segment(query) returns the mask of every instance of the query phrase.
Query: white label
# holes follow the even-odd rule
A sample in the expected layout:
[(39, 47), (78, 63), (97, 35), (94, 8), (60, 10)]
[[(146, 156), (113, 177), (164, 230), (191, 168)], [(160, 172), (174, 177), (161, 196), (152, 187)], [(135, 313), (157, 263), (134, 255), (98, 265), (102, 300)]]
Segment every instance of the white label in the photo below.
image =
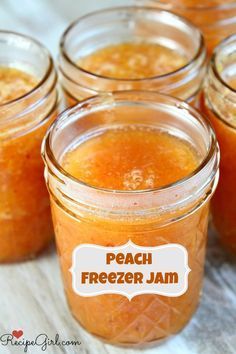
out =
[(106, 247), (90, 244), (83, 244), (75, 248), (73, 254), (73, 260), (71, 269), (73, 290), (80, 296), (89, 297), (104, 294), (120, 294), (125, 296), (130, 300), (135, 296), (143, 294), (156, 294), (171, 297), (177, 297), (182, 295), (188, 290), (188, 275), (191, 270), (188, 265), (188, 254), (186, 249), (182, 246), (178, 244), (170, 244), (154, 247), (143, 247), (135, 245), (132, 241), (128, 241), (125, 245), (118, 247)]

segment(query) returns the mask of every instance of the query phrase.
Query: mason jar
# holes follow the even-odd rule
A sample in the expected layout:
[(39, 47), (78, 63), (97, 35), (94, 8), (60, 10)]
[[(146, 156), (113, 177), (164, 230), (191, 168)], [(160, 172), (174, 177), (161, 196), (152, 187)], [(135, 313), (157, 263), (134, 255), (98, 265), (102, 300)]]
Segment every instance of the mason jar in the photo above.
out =
[[(154, 9), (130, 7), (101, 10), (82, 17), (70, 25), (63, 34), (60, 43), (60, 49), (59, 68), (62, 86), (67, 104), (71, 106), (79, 101), (102, 92), (107, 92), (125, 90), (144, 90), (159, 91), (185, 100), (193, 104), (197, 104), (202, 82), (206, 69), (206, 50), (201, 32), (188, 21), (170, 12)], [(85, 70), (79, 65), (79, 60), (94, 53), (103, 48), (124, 43), (128, 44), (143, 43), (160, 44), (173, 51), (172, 62), (176, 60), (176, 56), (181, 54), (186, 60), (185, 64), (174, 71), (152, 77), (146, 77), (137, 79), (109, 77)], [(119, 63), (117, 70), (121, 67)]]
[[(45, 164), (45, 177), (51, 200), (51, 205), (58, 252), (66, 295), (72, 314), (87, 331), (110, 343), (129, 346), (136, 345), (143, 346), (167, 337), (180, 331), (188, 322), (193, 315), (198, 305), (202, 287), (208, 220), (209, 203), (218, 181), (218, 173), (219, 153), (215, 135), (208, 121), (203, 118), (200, 113), (185, 103), (171, 97), (146, 91), (124, 91), (106, 95), (98, 95), (81, 102), (63, 112), (49, 130), (43, 142), (42, 153)], [(188, 288), (182, 296), (172, 297), (149, 293), (136, 296), (131, 300), (119, 294), (105, 294), (97, 296), (78, 295), (73, 288), (71, 270), (73, 253), (77, 247), (86, 244), (114, 248), (125, 244), (130, 240), (137, 246), (153, 247), (163, 245), (177, 244), (183, 246), (188, 254), (188, 261), (190, 269)], [(100, 169), (100, 180), (96, 172), (86, 167), (86, 176), (95, 175), (96, 186), (78, 178), (66, 169), (63, 163), (65, 155), (84, 142), (90, 143), (93, 138), (100, 137), (100, 149), (89, 150), (88, 160), (109, 154), (119, 160), (116, 143), (107, 151), (107, 139), (102, 140), (105, 133), (110, 130), (133, 131), (144, 128), (148, 131), (156, 130), (182, 140), (189, 144), (198, 154), (199, 162), (195, 169), (182, 178), (159, 188), (150, 188), (139, 190), (130, 189), (126, 190), (106, 188), (103, 183), (106, 178), (119, 179), (119, 170), (115, 170), (112, 175), (108, 177), (108, 164), (95, 163), (95, 169)], [(117, 162), (120, 168), (130, 163), (135, 156), (127, 158), (123, 158)], [(122, 150), (124, 154), (130, 143), (128, 137)], [(166, 158), (162, 163), (163, 173), (171, 173), (165, 168)], [(177, 153), (174, 147), (168, 153), (172, 156)], [(140, 182), (136, 175), (133, 182)], [(137, 154), (137, 149), (133, 148), (133, 154)], [(95, 268), (94, 260), (88, 256)], [(77, 156), (74, 161), (80, 165)], [(146, 165), (150, 162), (147, 158)]]
[[(1, 80), (1, 96), (6, 94), (7, 100), (0, 102), (0, 200), (0, 262), (10, 262), (17, 261), (32, 257), (47, 246), (53, 237), (49, 201), (43, 178), (43, 165), (40, 155), (40, 148), (42, 140), (47, 128), (58, 112), (58, 96), (56, 87), (57, 77), (52, 59), (47, 49), (38, 42), (31, 38), (17, 33), (0, 31), (0, 66), (5, 72), (5, 78)], [(24, 80), (20, 81), (19, 75), (29, 75), (37, 81), (36, 85), (20, 96), (10, 98), (13, 92), (6, 86), (10, 73), (8, 69), (17, 70), (18, 80), (15, 84), (24, 87)], [(14, 89), (14, 80), (11, 87)], [(3, 90), (9, 90), (9, 94)]]
[(236, 32), (236, 2), (231, 0), (221, 1), (223, 0), (205, 0), (204, 2), (193, 0), (137, 0), (137, 4), (144, 5), (156, 6), (159, 8), (172, 11), (188, 19), (201, 29), (205, 37), (209, 55), (211, 54), (217, 44), (223, 39)]
[(235, 151), (236, 147), (236, 71), (235, 67), (236, 53), (236, 34), (224, 40), (215, 50), (211, 60), (209, 69), (204, 86), (204, 93), (202, 103), (202, 110), (209, 118), (214, 126), (219, 143), (221, 152), (220, 175), (219, 185), (212, 201), (212, 210), (213, 222), (218, 232), (221, 241), (226, 248), (236, 254), (236, 193), (235, 189), (236, 171)]

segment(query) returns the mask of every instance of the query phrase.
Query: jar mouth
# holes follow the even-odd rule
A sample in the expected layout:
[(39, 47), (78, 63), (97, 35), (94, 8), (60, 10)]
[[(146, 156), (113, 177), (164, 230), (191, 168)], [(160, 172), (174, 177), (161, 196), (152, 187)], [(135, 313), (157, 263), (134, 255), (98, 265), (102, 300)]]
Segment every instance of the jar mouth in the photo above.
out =
[(172, 4), (168, 3), (158, 0), (153, 0), (155, 1), (161, 5), (168, 6), (170, 6), (171, 9), (175, 9), (186, 10), (186, 9), (192, 11), (196, 10), (200, 11), (213, 10), (228, 10), (234, 8), (236, 8), (236, 2), (234, 1), (228, 2), (230, 3), (218, 4), (217, 6), (217, 4), (210, 6), (209, 5), (207, 6), (203, 4), (203, 5), (192, 6), (188, 6), (179, 4)]
[[(236, 94), (236, 89), (235, 89), (227, 83), (227, 82), (222, 76), (219, 70), (219, 62), (227, 56), (233, 54), (231, 53), (235, 53), (236, 56), (236, 34), (233, 34), (224, 39), (215, 49), (211, 60), (211, 67), (215, 77), (222, 85), (228, 89), (230, 93)], [(234, 45), (234, 51), (230, 50), (230, 46), (231, 46)]]
[[(202, 114), (197, 110), (188, 105), (188, 104), (173, 97), (160, 93), (144, 91), (120, 91), (101, 95), (97, 95), (83, 101), (61, 113), (51, 126), (46, 135), (43, 141), (42, 148), (42, 155), (46, 165), (53, 165), (49, 167), (50, 171), (52, 167), (62, 176), (57, 179), (63, 180), (63, 177), (78, 185), (88, 188), (91, 190), (103, 192), (109, 195), (117, 194), (118, 195), (130, 195), (150, 194), (158, 192), (165, 192), (173, 190), (177, 187), (182, 187), (187, 182), (198, 176), (208, 165), (218, 153), (218, 145), (214, 131), (208, 118), (202, 116)], [(160, 102), (165, 102), (166, 100), (176, 108), (194, 117), (194, 120), (206, 130), (209, 142), (206, 154), (197, 168), (185, 177), (174, 182), (161, 187), (139, 190), (121, 190), (102, 188), (88, 184), (76, 178), (65, 170), (59, 162), (53, 151), (52, 144), (53, 135), (60, 129), (60, 124), (67, 121), (76, 114), (77, 115), (76, 120), (77, 122), (86, 115), (86, 110), (91, 113), (91, 107), (100, 100), (107, 100), (108, 103), (116, 101), (114, 102), (122, 101), (124, 95), (126, 98), (124, 102), (130, 103), (129, 98), (131, 99), (133, 96), (142, 97), (144, 102), (144, 97), (147, 98), (150, 96)], [(215, 162), (217, 166), (219, 161)]]
[[(208, 105), (213, 112), (216, 118), (226, 125), (231, 129), (235, 130), (236, 128), (234, 116), (235, 116), (234, 112), (236, 103), (236, 89), (231, 86), (228, 82), (226, 78), (228, 72), (228, 77), (236, 78), (235, 59), (236, 57), (236, 34), (233, 34), (224, 39), (215, 49), (210, 62), (209, 69), (206, 82), (205, 83), (205, 95)], [(231, 74), (235, 73), (234, 75)]]
[[(184, 73), (192, 69), (197, 61), (201, 58), (205, 51), (205, 41), (203, 36), (201, 32), (189, 21), (183, 17), (179, 16), (172, 12), (148, 7), (140, 7), (127, 6), (123, 7), (117, 7), (110, 9), (111, 8), (96, 11), (89, 14), (81, 17), (76, 20), (66, 29), (61, 38), (60, 43), (60, 52), (63, 58), (75, 69), (91, 78), (96, 79), (102, 79), (108, 82), (125, 83), (141, 83), (160, 80), (161, 82), (163, 79), (170, 78), (176, 76), (184, 76)], [(194, 55), (186, 64), (179, 68), (175, 70), (162, 75), (157, 75), (145, 78), (137, 78), (135, 79), (110, 77), (94, 73), (85, 69), (76, 63), (67, 52), (66, 45), (67, 39), (71, 32), (76, 26), (85, 21), (102, 14), (116, 13), (117, 11), (121, 11), (128, 14), (132, 14), (132, 12), (138, 13), (144, 11), (147, 13), (151, 13), (168, 16), (175, 20), (181, 21), (184, 26), (188, 27), (188, 29), (193, 31), (198, 32), (199, 40), (199, 44), (197, 49)], [(75, 82), (71, 77), (71, 81)]]
[(48, 61), (48, 64), (46, 69), (43, 75), (35, 86), (30, 90), (24, 94), (20, 96), (3, 103), (0, 103), (0, 109), (8, 108), (12, 105), (16, 103), (19, 103), (27, 98), (31, 97), (39, 91), (43, 84), (47, 81), (51, 74), (54, 69), (54, 63), (52, 57), (46, 47), (39, 41), (27, 35), (12, 31), (0, 30), (0, 38), (4, 37), (7, 39), (8, 36), (14, 36), (15, 38), (22, 39), (31, 43), (45, 53), (45, 57)]

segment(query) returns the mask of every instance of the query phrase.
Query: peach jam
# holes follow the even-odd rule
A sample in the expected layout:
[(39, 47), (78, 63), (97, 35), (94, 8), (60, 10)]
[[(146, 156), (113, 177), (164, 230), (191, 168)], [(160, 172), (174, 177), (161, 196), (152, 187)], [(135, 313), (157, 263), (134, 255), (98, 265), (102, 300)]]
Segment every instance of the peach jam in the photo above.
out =
[(22, 260), (33, 256), (44, 248), (51, 241), (53, 234), (50, 216), (49, 202), (43, 178), (43, 166), (40, 156), (40, 146), (47, 127), (55, 116), (57, 107), (56, 76), (51, 57), (45, 48), (30, 38), (12, 32), (0, 32), (0, 262), (10, 262)]
[(0, 67), (0, 104), (3, 104), (13, 100), (17, 99), (26, 94), (30, 91), (36, 86), (38, 82), (37, 78), (29, 74), (17, 69), (9, 67)]
[(199, 164), (197, 153), (187, 144), (182, 140), (161, 131), (136, 125), (107, 130), (96, 136), (80, 144), (72, 150), (66, 153), (62, 161), (63, 168), (74, 177), (94, 187), (105, 188), (113, 190), (142, 190), (161, 187), (172, 183), (185, 177), (196, 169)]
[(236, 97), (236, 69), (235, 65), (236, 55), (236, 36), (233, 35), (221, 43), (216, 49), (213, 55), (210, 66), (204, 89), (204, 99), (202, 103), (202, 108), (211, 121), (215, 128), (221, 151), (220, 176), (219, 184), (212, 202), (212, 212), (214, 224), (219, 234), (220, 239), (224, 246), (232, 252), (236, 254), (236, 192), (235, 188), (236, 172), (236, 161), (235, 157), (236, 143), (236, 111), (235, 107)]
[(138, 43), (123, 43), (106, 47), (96, 51), (88, 56), (82, 58), (78, 61), (78, 65), (85, 70), (98, 75), (118, 79), (143, 79), (167, 74), (176, 70), (177, 70), (187, 64), (187, 60), (184, 56), (179, 54), (167, 47), (153, 43), (143, 42)]
[(61, 39), (59, 66), (60, 70), (61, 82), (67, 105), (70, 106), (81, 100), (95, 95), (99, 93), (128, 90), (147, 90), (164, 92), (197, 104), (199, 94), (206, 67), (206, 52), (201, 32), (195, 27), (184, 19), (167, 11), (138, 7), (125, 7), (103, 10), (80, 18), (67, 29)]
[(202, 1), (194, 0), (137, 0), (137, 4), (155, 6), (162, 9), (172, 11), (188, 19), (201, 29), (204, 35), (208, 49), (209, 54), (211, 54), (216, 45), (222, 40), (228, 36), (236, 32), (236, 1), (232, 0), (206, 0)]
[[(202, 285), (208, 218), (209, 201), (218, 179), (218, 149), (214, 134), (210, 126), (197, 111), (184, 103), (168, 96), (144, 91), (125, 92), (99, 95), (80, 103), (64, 112), (49, 130), (43, 143), (42, 152), (45, 163), (45, 176), (51, 199), (51, 205), (58, 252), (66, 294), (72, 314), (89, 332), (110, 343), (122, 345), (144, 345), (162, 339), (180, 331), (192, 317), (198, 304)], [(160, 296), (152, 293), (135, 296), (130, 300), (121, 294), (111, 294), (95, 295), (90, 297), (78, 295), (72, 285), (72, 254), (76, 247), (85, 244), (113, 247), (124, 245), (130, 240), (136, 245), (149, 247), (176, 243), (186, 247), (190, 269), (188, 288), (184, 294), (176, 297)]]

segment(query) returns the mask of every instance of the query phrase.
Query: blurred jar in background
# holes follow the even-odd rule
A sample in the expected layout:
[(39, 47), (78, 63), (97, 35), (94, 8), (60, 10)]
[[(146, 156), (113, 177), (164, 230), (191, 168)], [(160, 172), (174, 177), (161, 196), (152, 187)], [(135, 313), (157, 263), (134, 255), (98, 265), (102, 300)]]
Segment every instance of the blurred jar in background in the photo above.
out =
[(236, 34), (224, 40), (216, 49), (211, 60), (209, 71), (206, 80), (204, 90), (204, 95), (202, 103), (202, 109), (210, 119), (214, 126), (220, 146), (221, 153), (220, 174), (220, 179), (218, 187), (212, 201), (212, 212), (214, 225), (219, 233), (221, 241), (230, 251), (236, 253), (236, 190), (235, 186), (236, 178), (236, 63)]
[(198, 96), (206, 68), (206, 52), (201, 32), (186, 20), (169, 12), (155, 9), (124, 7), (96, 12), (83, 17), (72, 23), (62, 36), (60, 44), (60, 65), (61, 82), (68, 107), (85, 98), (104, 92), (127, 90), (148, 90), (164, 92), (195, 104), (198, 100)]
[(58, 97), (56, 88), (57, 78), (52, 59), (46, 48), (36, 41), (28, 37), (16, 33), (0, 31), (0, 38), (0, 262), (9, 262), (22, 260), (33, 256), (47, 246), (53, 236), (48, 196), (43, 177), (43, 163), (40, 156), (40, 148), (42, 139), (49, 124), (55, 118), (57, 111)]
[(137, 0), (137, 4), (144, 5), (156, 6), (159, 8), (171, 11), (185, 17), (186, 18), (191, 21), (202, 30), (205, 37), (209, 54), (211, 54), (215, 46), (223, 39), (236, 32), (236, 1), (228, 0), (225, 1), (221, 0), (206, 0), (202, 1), (192, 0)]

